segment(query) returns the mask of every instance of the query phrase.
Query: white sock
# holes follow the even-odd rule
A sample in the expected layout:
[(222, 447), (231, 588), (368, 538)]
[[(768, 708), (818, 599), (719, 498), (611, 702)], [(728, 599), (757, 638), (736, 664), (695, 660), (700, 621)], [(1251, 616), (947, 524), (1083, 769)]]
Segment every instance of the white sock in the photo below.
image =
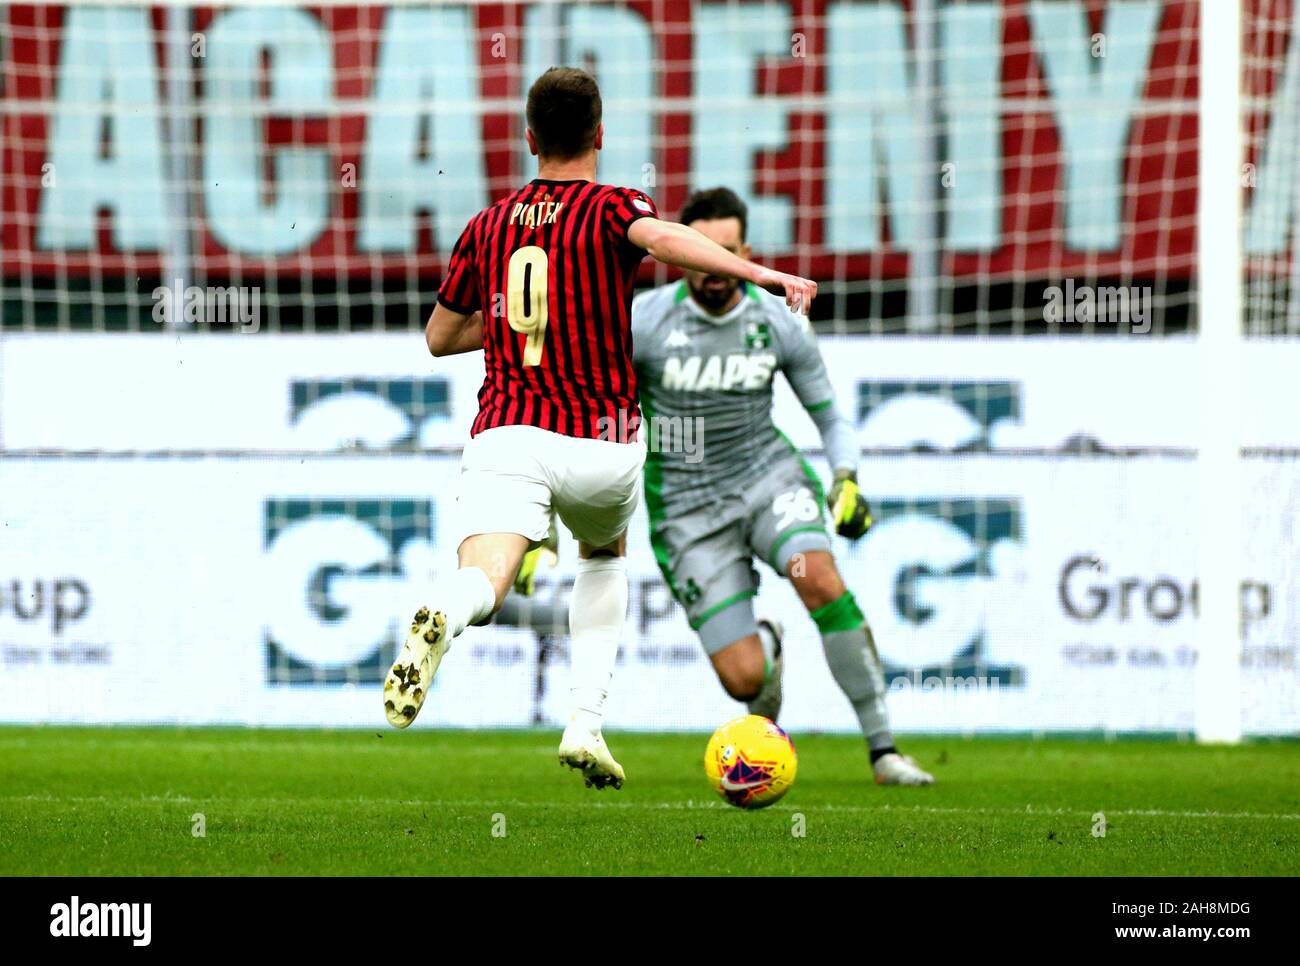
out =
[(465, 627), (490, 615), (495, 607), (495, 591), (485, 571), (473, 566), (459, 569), (444, 580), (440, 579), (437, 584), (439, 599), (432, 605), (437, 609), (441, 609), (447, 618), (450, 637), (454, 638), (463, 632)]
[(627, 611), (629, 592), (625, 557), (599, 557), (580, 561), (570, 603), (570, 679), (573, 710), (572, 721), (594, 734), (599, 733), (603, 719), (604, 706), (616, 662)]

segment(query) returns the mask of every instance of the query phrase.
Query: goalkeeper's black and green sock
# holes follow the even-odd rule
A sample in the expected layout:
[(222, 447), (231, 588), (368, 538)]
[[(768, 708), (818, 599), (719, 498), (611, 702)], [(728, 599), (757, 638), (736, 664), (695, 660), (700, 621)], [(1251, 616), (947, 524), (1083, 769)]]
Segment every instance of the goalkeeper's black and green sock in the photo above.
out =
[(811, 616), (819, 628), (828, 665), (835, 680), (852, 705), (869, 748), (873, 764), (878, 758), (895, 750), (885, 700), (886, 690), (884, 674), (869, 627), (851, 592), (847, 591), (839, 599), (812, 612)]

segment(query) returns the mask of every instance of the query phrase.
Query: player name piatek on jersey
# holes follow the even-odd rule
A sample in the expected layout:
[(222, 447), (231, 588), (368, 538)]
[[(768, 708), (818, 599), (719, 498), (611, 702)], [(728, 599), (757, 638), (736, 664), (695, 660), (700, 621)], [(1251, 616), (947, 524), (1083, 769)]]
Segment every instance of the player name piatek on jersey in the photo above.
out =
[(653, 201), (640, 191), (582, 180), (562, 181), (535, 179), (473, 217), (451, 253), (438, 298), (447, 309), (467, 315), (480, 310), (483, 318), (485, 378), (471, 435), (499, 426), (530, 425), (573, 437), (634, 441), (638, 430), (636, 379), (632, 361), (630, 305), (637, 267), (646, 253), (628, 240), (628, 229), (639, 217), (658, 217)]

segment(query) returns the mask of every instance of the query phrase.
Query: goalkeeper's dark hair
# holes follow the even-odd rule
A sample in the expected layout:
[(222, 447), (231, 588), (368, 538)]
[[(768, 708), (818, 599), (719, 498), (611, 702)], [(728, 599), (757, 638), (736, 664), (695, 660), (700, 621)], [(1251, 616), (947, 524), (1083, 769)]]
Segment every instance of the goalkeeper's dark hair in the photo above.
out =
[(735, 192), (728, 188), (720, 186), (715, 188), (700, 190), (691, 194), (682, 210), (680, 220), (682, 224), (689, 224), (698, 220), (715, 220), (733, 217), (739, 219), (741, 239), (745, 239), (747, 227), (747, 206)]
[(592, 75), (582, 69), (571, 67), (552, 67), (539, 76), (529, 90), (526, 109), (527, 124), (534, 136), (540, 157), (567, 160), (582, 156), (592, 149), (602, 117), (602, 101), (598, 86)]

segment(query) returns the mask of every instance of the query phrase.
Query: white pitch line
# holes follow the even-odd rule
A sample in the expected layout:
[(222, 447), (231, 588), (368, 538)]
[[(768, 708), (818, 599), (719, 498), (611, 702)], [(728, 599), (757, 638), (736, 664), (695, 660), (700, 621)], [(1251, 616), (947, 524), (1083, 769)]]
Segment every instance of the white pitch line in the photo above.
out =
[[(196, 805), (226, 802), (278, 806), (317, 804), (390, 807), (417, 806), (436, 808), (531, 809), (609, 809), (663, 811), (730, 811), (731, 807), (720, 801), (688, 801), (671, 803), (652, 803), (605, 801), (566, 801), (532, 802), (513, 800), (496, 800), (365, 798), (216, 796), (208, 797), (172, 796), (81, 796), (28, 795), (24, 796), (0, 796), (0, 802), (29, 802), (83, 804), (120, 804), (143, 803)], [(1090, 816), (1100, 811), (1109, 818), (1116, 817), (1300, 821), (1300, 813), (1275, 813), (1161, 810), (1157, 809), (1105, 809), (1086, 810), (1027, 806), (1023, 809), (1005, 809), (886, 804), (877, 806), (832, 804), (802, 807), (787, 804), (764, 810), (775, 812), (837, 812), (871, 814), (903, 813), (1002, 816)]]
[[(1092, 811), (1072, 809), (1026, 806), (1025, 810), (896, 805), (887, 804), (871, 810), (882, 811), (912, 811), (939, 814), (1031, 815), (1035, 816), (1092, 815), (1099, 811), (1107, 816), (1202, 819), (1248, 819), (1300, 821), (1300, 813), (1274, 813), (1199, 811), (1187, 811), (1152, 809), (1129, 809), (1113, 810), (1100, 807)], [(820, 810), (858, 810), (858, 806), (825, 805)]]

